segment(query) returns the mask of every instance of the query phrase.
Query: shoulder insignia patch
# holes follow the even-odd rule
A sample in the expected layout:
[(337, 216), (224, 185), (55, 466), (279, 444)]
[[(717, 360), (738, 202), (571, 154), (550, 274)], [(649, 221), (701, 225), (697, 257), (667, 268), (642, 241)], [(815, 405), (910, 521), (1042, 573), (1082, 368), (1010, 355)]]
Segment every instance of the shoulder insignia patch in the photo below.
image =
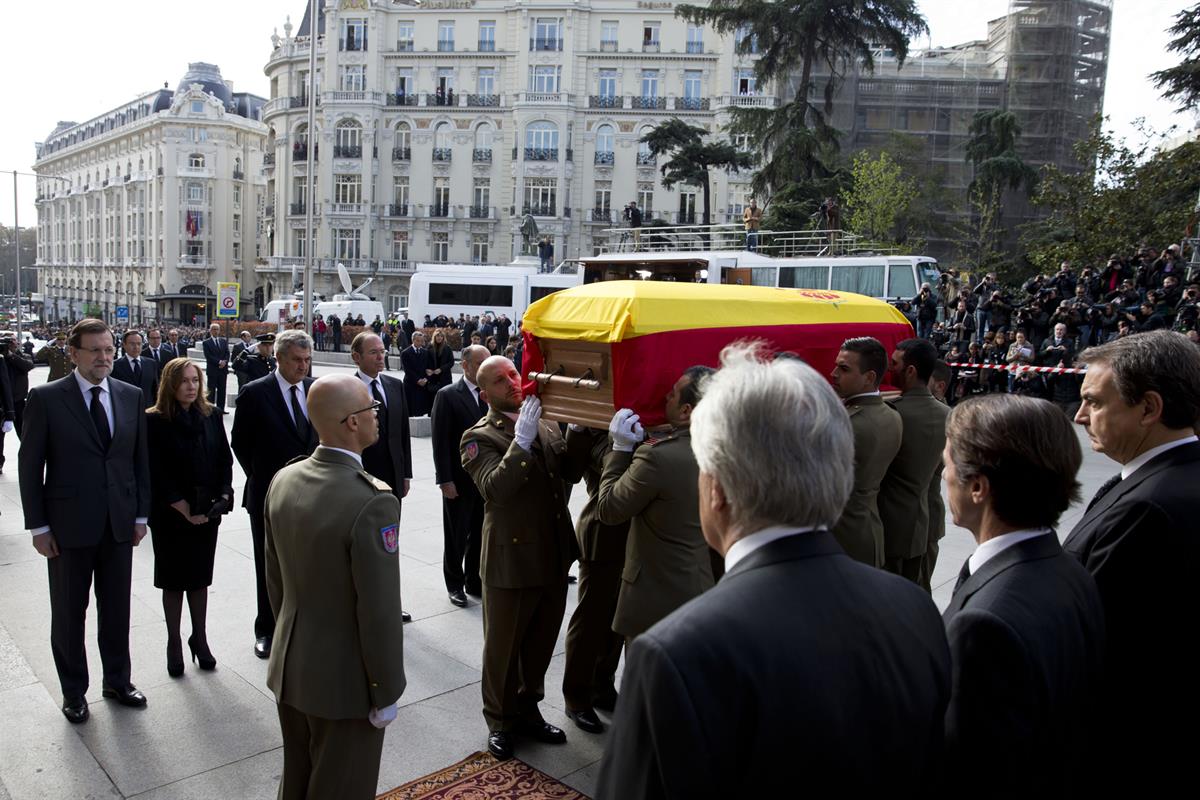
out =
[(464, 450), (465, 458), (469, 461), (477, 457), (479, 450), (479, 446), (477, 441), (472, 440), (466, 443)]
[(380, 530), (380, 534), (383, 546), (386, 552), (390, 554), (395, 554), (398, 550), (398, 524), (394, 524), (385, 527)]

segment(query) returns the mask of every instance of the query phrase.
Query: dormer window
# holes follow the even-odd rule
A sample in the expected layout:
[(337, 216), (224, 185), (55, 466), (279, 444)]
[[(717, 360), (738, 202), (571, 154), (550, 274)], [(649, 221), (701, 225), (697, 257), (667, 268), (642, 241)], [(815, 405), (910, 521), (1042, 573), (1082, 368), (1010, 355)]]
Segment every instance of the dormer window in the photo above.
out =
[(203, 101), (197, 100), (191, 101), (191, 112), (199, 114), (204, 112), (204, 105)]

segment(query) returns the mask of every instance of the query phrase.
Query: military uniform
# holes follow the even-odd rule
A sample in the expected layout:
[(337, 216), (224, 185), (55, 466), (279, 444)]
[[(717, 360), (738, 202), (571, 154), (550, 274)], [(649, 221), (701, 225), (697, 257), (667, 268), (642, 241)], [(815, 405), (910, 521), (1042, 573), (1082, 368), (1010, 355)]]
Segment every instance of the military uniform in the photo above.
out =
[(567, 432), (568, 448), (573, 457), (580, 451), (586, 451), (587, 470), (584, 475), (589, 497), (575, 526), (580, 553), (579, 564), (578, 603), (568, 625), (563, 690), (567, 711), (581, 711), (597, 706), (611, 710), (616, 695), (614, 679), (624, 639), (612, 629), (621, 583), (629, 526), (629, 521), (616, 525), (605, 525), (599, 518), (597, 507), (600, 480), (605, 458), (610, 450), (610, 439), (605, 431), (586, 430)]
[(885, 569), (919, 583), (921, 567), (928, 545), (930, 520), (929, 491), (945, 446), (945, 424), (949, 409), (933, 397), (926, 387), (921, 387), (907, 392), (890, 403), (902, 418), (903, 430), (901, 445), (881, 485), (878, 500), (879, 511), (884, 526), (885, 548)]
[(544, 679), (565, 610), (568, 568), (579, 554), (567, 505), (564, 481), (572, 483), (578, 480), (583, 466), (572, 461), (557, 425), (540, 421), (538, 437), (527, 452), (514, 441), (514, 421), (493, 407), (485, 417), (463, 433), (460, 449), (462, 464), (478, 488), (484, 503), (480, 572), (483, 586), (484, 643), (482, 677), (483, 713), (491, 732), (516, 730), (523, 723), (542, 722), (537, 705), (544, 697)]
[(942, 475), (945, 463), (940, 459), (928, 490), (929, 522), (927, 547), (922, 562), (919, 584), (932, 595), (932, 575), (935, 568), (939, 552), (939, 542), (945, 535), (945, 507), (942, 495)]
[(884, 562), (884, 530), (877, 503), (880, 485), (901, 445), (903, 425), (899, 414), (876, 394), (855, 396), (846, 401), (854, 438), (854, 487), (839, 520), (832, 530), (833, 535), (851, 557), (870, 566), (881, 567)]
[(597, 503), (600, 520), (610, 526), (631, 520), (620, 592), (612, 629), (631, 640), (680, 606), (715, 585), (709, 549), (701, 530), (699, 518), (698, 467), (690, 446), (690, 430), (678, 428), (664, 439), (642, 445), (633, 453), (612, 450), (606, 457)]
[(367, 721), (370, 711), (393, 705), (405, 688), (398, 551), (399, 504), (388, 485), (367, 473), (349, 454), (319, 446), (312, 456), (296, 459), (277, 473), (268, 491), (264, 513), (267, 591), (277, 621), (266, 681), (276, 696), (284, 743), (284, 767), (278, 797), (375, 797), (384, 732)]
[(49, 363), (49, 372), (46, 382), (48, 383), (70, 374), (74, 367), (68, 355), (65, 347), (61, 348), (51, 343), (47, 343), (35, 354), (35, 361)]
[(232, 365), (239, 382), (239, 392), (243, 385), (259, 378), (264, 377), (274, 371), (276, 366), (274, 357), (264, 358), (257, 353), (246, 350), (236, 356)]

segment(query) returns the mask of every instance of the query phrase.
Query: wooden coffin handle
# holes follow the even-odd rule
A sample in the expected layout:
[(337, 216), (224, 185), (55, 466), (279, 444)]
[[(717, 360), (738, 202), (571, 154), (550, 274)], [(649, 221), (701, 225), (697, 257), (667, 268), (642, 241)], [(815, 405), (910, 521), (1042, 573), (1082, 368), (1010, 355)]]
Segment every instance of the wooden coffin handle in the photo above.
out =
[(564, 387), (582, 388), (597, 391), (601, 388), (601, 381), (586, 377), (592, 373), (589, 369), (581, 378), (572, 378), (558, 373), (530, 372), (527, 378), (536, 381), (541, 385), (551, 384)]

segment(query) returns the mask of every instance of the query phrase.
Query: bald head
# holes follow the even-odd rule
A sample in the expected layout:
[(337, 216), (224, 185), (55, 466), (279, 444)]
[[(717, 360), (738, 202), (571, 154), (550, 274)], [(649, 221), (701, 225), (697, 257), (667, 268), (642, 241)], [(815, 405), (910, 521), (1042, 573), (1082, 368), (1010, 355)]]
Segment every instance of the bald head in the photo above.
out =
[(339, 448), (358, 453), (375, 442), (378, 436), (378, 424), (374, 414), (370, 410), (373, 401), (364, 383), (351, 374), (326, 375), (313, 382), (307, 394), (307, 402), (309, 417), (318, 434), (322, 445)]
[(511, 359), (497, 355), (486, 358), (478, 369), (477, 378), (477, 385), (481, 391), (482, 398), (493, 408), (503, 412), (515, 412), (519, 410), (523, 397), (520, 377)]
[(490, 356), (490, 352), (484, 347), (480, 345), (470, 345), (463, 349), (461, 355), (461, 364), (465, 377), (470, 381), (477, 384), (477, 373), (482, 363)]

